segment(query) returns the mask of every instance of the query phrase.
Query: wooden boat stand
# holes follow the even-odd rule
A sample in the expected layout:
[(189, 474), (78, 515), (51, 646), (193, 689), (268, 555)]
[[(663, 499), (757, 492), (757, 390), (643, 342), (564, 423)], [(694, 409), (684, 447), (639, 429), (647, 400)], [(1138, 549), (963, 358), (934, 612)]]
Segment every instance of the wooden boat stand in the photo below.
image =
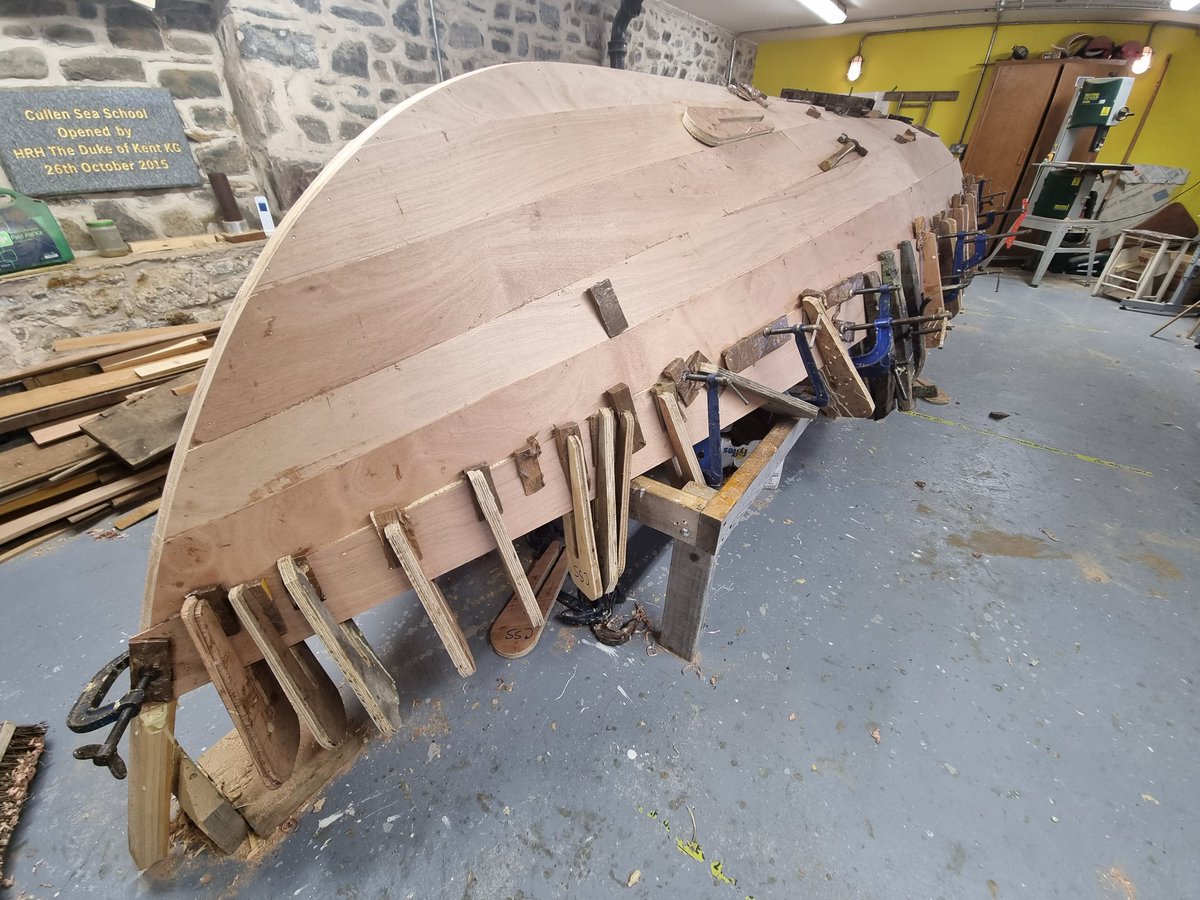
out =
[(738, 470), (718, 490), (692, 480), (679, 489), (646, 474), (631, 480), (630, 517), (672, 538), (671, 562), (658, 644), (689, 662), (694, 661), (719, 550), (739, 522), (743, 513), (759, 496), (811, 420), (807, 419), (784, 419), (774, 424)]

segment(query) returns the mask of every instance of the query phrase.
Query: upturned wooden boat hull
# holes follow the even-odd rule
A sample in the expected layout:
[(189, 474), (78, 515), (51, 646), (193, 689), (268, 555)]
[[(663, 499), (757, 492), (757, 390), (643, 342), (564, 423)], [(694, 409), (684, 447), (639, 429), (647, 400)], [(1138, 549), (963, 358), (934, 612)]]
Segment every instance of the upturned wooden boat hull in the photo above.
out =
[[(331, 618), (341, 621), (407, 591), (411, 584), (385, 551), (370, 513), (403, 509), (426, 575), (436, 577), (496, 548), (496, 539), (478, 515), (463, 468), (489, 462), (509, 533), (521, 535), (571, 510), (568, 483), (554, 449), (553, 426), (587, 420), (615, 384), (628, 384), (646, 444), (632, 458), (636, 475), (672, 456), (649, 391), (669, 362), (699, 351), (715, 362), (729, 346), (782, 317), (801, 323), (798, 296), (876, 266), (877, 253), (912, 237), (912, 219), (939, 211), (963, 187), (960, 167), (935, 137), (899, 142), (902, 122), (809, 115), (810, 106), (774, 101), (765, 109), (713, 86), (586, 66), (517, 63), (471, 73), (417, 95), (382, 118), (335, 158), (281, 224), (244, 286), (220, 334), (174, 457), (153, 544), (143, 611), (143, 636), (171, 636), (176, 697), (209, 681), (179, 616), (186, 594), (200, 587), (265, 581), (277, 597), (285, 596), (275, 565), (282, 555), (304, 555), (319, 580)], [(806, 372), (795, 346), (787, 342), (741, 373), (781, 391), (803, 380)], [(587, 289), (609, 278), (629, 328), (609, 338)], [(542, 446), (543, 489), (525, 495), (512, 456), (533, 435)], [(762, 133), (708, 147), (683, 125), (687, 111), (733, 137), (740, 127)], [(313, 632), (301, 615), (280, 602), (285, 644), (295, 644)], [(822, 172), (844, 131), (869, 150)], [(756, 407), (725, 391), (721, 419), (730, 423)], [(263, 655), (243, 633), (231, 639), (246, 664)], [(862, 300), (844, 302), (837, 317), (862, 321)], [(706, 417), (699, 411), (686, 422), (694, 441), (703, 438)]]

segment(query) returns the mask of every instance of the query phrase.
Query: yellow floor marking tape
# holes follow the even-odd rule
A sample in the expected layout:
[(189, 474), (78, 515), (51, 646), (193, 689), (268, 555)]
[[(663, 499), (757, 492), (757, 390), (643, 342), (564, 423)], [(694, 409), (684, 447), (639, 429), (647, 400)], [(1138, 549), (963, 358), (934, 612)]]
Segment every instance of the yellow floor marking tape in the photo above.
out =
[(905, 414), (944, 425), (958, 428), (986, 436), (998, 438), (1017, 443), (1024, 446), (1078, 459), (1083, 461), (1152, 478), (1152, 472), (1092, 456), (1056, 448), (1020, 438), (968, 425), (915, 411), (905, 411)]

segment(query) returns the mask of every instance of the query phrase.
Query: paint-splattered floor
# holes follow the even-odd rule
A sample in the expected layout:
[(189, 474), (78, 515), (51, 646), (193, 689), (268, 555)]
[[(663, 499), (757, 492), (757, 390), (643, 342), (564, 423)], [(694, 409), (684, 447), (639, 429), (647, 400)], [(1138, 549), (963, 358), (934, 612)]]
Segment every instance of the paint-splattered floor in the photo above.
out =
[[(1200, 573), (1197, 353), (1188, 343), (1146, 337), (1161, 320), (1126, 312), (1060, 279), (1032, 292), (1015, 278), (980, 279), (948, 349), (935, 355), (929, 369), (954, 402), (880, 422), (823, 422), (810, 428), (788, 462), (782, 489), (753, 512), (724, 550), (703, 641), (700, 673), (634, 642), (613, 653), (555, 625), (532, 657), (509, 663), (487, 650), (484, 630), (507, 593), (490, 560), (445, 583), (469, 630), (480, 673), (461, 682), (409, 597), (364, 617), (410, 703), (404, 731), (388, 744), (376, 740), (349, 776), (329, 789), (281, 847), (252, 869), (201, 854), (170, 861), (169, 879), (136, 877), (124, 847), (124, 786), (70, 756), (85, 741), (62, 727), (67, 708), (92, 671), (117, 652), (135, 622), (149, 530), (145, 523), (117, 542), (79, 536), (2, 565), (0, 718), (51, 722), (50, 746), (10, 857), (15, 892), (35, 897), (94, 895), (453, 898), (643, 897), (816, 898), (1185, 898), (1200, 886), (1197, 674), (1200, 615), (1194, 586)], [(629, 592), (658, 617), (667, 564), (662, 540), (643, 530), (632, 542)], [(196, 753), (230, 728), (228, 719), (208, 691), (187, 696), (179, 713), (181, 740)]]

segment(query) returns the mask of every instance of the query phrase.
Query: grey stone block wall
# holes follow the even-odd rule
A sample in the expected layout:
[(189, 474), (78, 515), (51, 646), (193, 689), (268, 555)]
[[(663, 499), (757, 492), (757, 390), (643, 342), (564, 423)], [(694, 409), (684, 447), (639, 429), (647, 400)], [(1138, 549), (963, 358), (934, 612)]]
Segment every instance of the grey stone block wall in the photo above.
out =
[[(429, 0), (226, 0), (218, 35), (226, 56), (228, 85), (254, 153), (280, 205), (289, 207), (332, 155), (386, 110), (438, 81), (436, 48)], [(524, 60), (607, 64), (606, 48), (616, 4), (584, 0), (434, 0), (443, 78), (449, 78), (493, 64)], [(734, 39), (731, 33), (657, 0), (649, 0), (630, 28), (630, 70), (724, 84)], [(755, 45), (741, 41), (734, 77), (749, 82), (753, 70)]]
[[(248, 213), (252, 210), (252, 196), (262, 192), (259, 179), (251, 170), (249, 155), (225, 84), (223, 56), (212, 33), (214, 16), (207, 2), (166, 0), (156, 14), (125, 0), (0, 0), (0, 89), (36, 86), (163, 86), (172, 93), (199, 169), (226, 173)], [(206, 184), (196, 189), (104, 193), (52, 199), (52, 208), (73, 248), (90, 251), (93, 245), (82, 223), (97, 218), (113, 218), (128, 241), (217, 231), (218, 211)], [(1, 170), (0, 185), (11, 187)]]

